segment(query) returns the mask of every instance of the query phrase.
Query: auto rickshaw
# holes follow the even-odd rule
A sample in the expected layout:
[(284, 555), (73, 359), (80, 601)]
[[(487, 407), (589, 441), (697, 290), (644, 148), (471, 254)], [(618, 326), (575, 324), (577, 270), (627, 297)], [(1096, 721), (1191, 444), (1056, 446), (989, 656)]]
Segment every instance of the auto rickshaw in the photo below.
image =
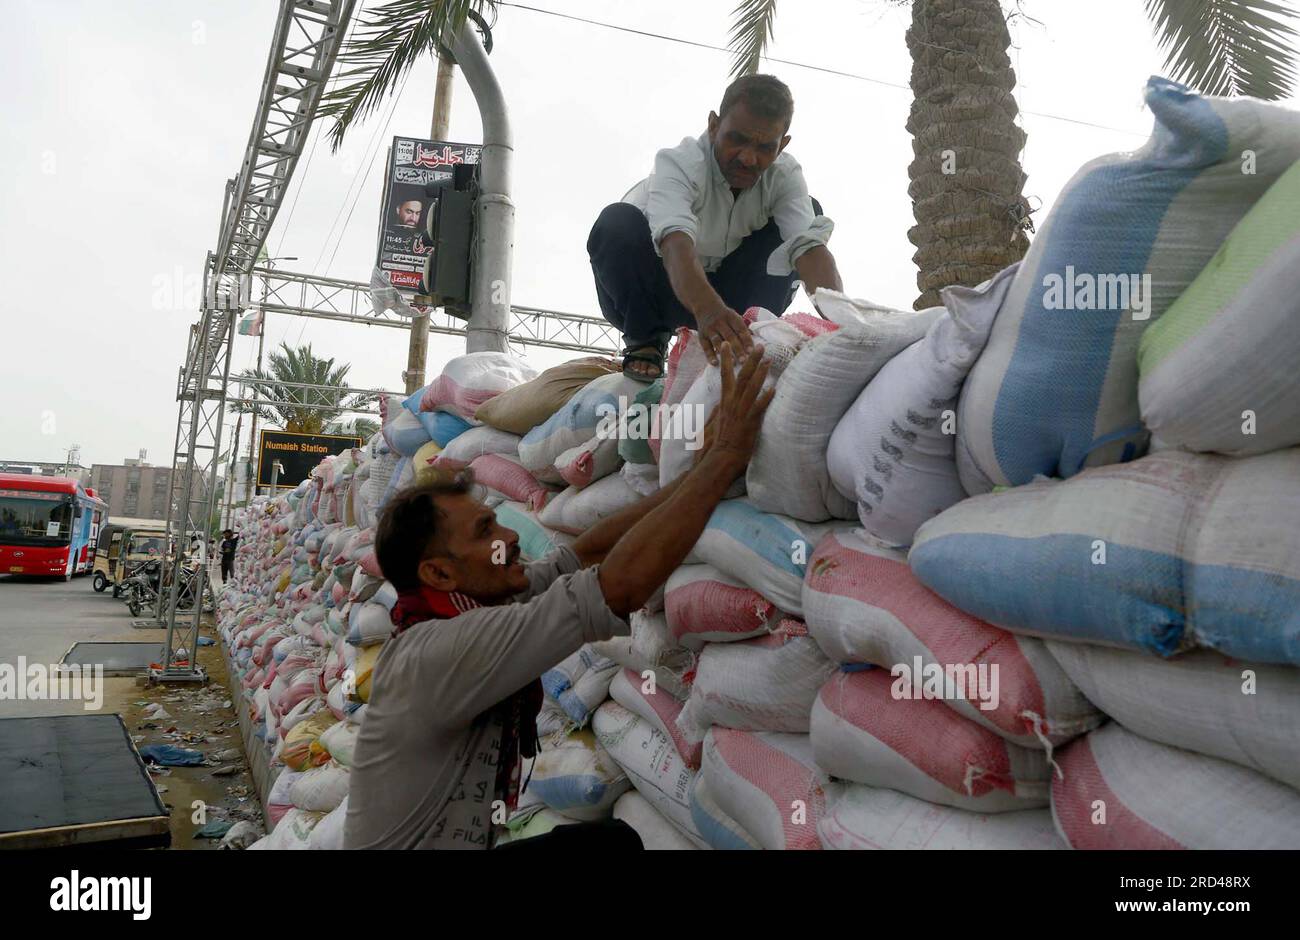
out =
[(97, 548), (92, 585), (95, 591), (102, 592), (111, 584), (115, 598), (120, 596), (123, 584), (140, 565), (166, 554), (167, 534), (161, 523), (156, 527), (130, 526), (114, 523), (101, 526)]

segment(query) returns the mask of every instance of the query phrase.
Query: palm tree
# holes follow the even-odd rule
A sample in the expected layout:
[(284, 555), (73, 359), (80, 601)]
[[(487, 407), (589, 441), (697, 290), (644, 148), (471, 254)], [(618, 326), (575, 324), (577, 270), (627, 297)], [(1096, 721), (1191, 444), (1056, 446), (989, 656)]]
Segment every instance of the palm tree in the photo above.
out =
[[(1028, 206), (1022, 193), (1025, 176), (1018, 159), (1026, 136), (1016, 124), (1015, 76), (1008, 53), (1010, 38), (1000, 0), (912, 0), (912, 23), (905, 36), (913, 61), (911, 83), (914, 99), (906, 128), (913, 134), (914, 159), (908, 170), (916, 224), (908, 231), (919, 270), (917, 308), (938, 303), (937, 289), (952, 284), (974, 285), (1021, 257), (1027, 248)], [(1275, 0), (1143, 0), (1171, 76), (1209, 94), (1246, 94), (1269, 101), (1288, 95), (1295, 82), (1293, 28), (1279, 18), (1295, 15)], [(330, 137), (336, 150), (351, 125), (374, 111), (418, 59), (436, 53), (439, 37), (463, 24), (469, 12), (496, 12), (495, 0), (388, 0), (360, 22), (341, 55), (343, 81), (327, 95), (320, 113), (335, 118)], [(730, 35), (734, 76), (756, 71), (772, 34), (777, 0), (739, 0)]]
[[(904, 37), (912, 57), (911, 86), (914, 97), (906, 126), (913, 138), (914, 159), (908, 168), (915, 223), (908, 232), (918, 269), (916, 309), (939, 304), (938, 289), (955, 283), (972, 287), (1023, 256), (1028, 247), (1029, 207), (1022, 193), (1025, 175), (1018, 160), (1026, 135), (1016, 124), (1015, 76), (1008, 53), (1010, 38), (1000, 0), (912, 0), (912, 22)], [(1294, 15), (1273, 0), (1144, 0), (1172, 77), (1210, 94), (1244, 94), (1268, 100), (1286, 96), (1294, 84), (1294, 50), (1286, 41), (1297, 32), (1276, 17)], [(754, 73), (772, 35), (776, 0), (741, 0), (735, 10), (729, 45), (734, 53), (732, 75)]]
[[(236, 404), (237, 411), (256, 412), (258, 417), (287, 431), (302, 433), (320, 433), (327, 423), (343, 413), (365, 407), (373, 401), (373, 396), (364, 394), (347, 394), (345, 381), (351, 365), (335, 365), (335, 359), (316, 358), (309, 343), (295, 349), (282, 342), (279, 350), (269, 353), (269, 370), (253, 369), (242, 374), (241, 378), (257, 385), (258, 405)], [(289, 383), (318, 386), (310, 389), (298, 388)]]

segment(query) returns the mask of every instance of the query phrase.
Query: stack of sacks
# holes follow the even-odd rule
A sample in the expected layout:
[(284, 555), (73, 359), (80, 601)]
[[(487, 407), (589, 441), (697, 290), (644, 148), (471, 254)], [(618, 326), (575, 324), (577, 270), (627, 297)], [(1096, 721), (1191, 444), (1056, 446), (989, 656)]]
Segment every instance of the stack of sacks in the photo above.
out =
[[(1300, 738), (1270, 716), (1293, 710), (1300, 681), (1300, 498), (1300, 447), (1244, 459), (1164, 450), (1128, 464), (1091, 469), (1065, 482), (1046, 481), (966, 500), (920, 528), (910, 558), (916, 576), (955, 605), (1014, 632), (1059, 638), (1050, 649), (1084, 694), (1118, 723), (1094, 731), (1058, 754), (1062, 777), (1053, 783), (1053, 807), (1061, 834), (1074, 846), (1237, 848), (1300, 844), (1300, 831), (1274, 823), (1300, 806), (1293, 767), (1300, 766)], [(1104, 820), (1093, 821), (1085, 809), (1095, 799), (1111, 808)], [(1197, 646), (1241, 660), (1227, 664), (1211, 652), (1188, 656)], [(1160, 809), (1134, 791), (1160, 792)]]
[[(1027, 484), (1039, 475), (1068, 478), (1087, 468), (1136, 459), (1146, 451), (1149, 436), (1140, 419), (1138, 349), (1144, 330), (1158, 321), (1212, 259), (1239, 220), (1300, 157), (1300, 112), (1246, 98), (1226, 99), (1200, 96), (1178, 83), (1152, 77), (1145, 96), (1156, 122), (1150, 142), (1135, 152), (1100, 157), (1081, 168), (1060, 194), (1014, 278), (985, 348), (961, 392), (956, 423), (958, 468), (964, 489), (974, 495), (998, 486)], [(1245, 371), (1222, 363), (1235, 376), (1257, 376), (1262, 364), (1294, 361), (1280, 348), (1275, 359), (1253, 360)], [(1168, 379), (1166, 399), (1177, 408), (1186, 383)], [(1239, 385), (1205, 385), (1197, 395), (1217, 398)], [(1205, 276), (1229, 292), (1233, 285), (1216, 271)], [(1207, 376), (1196, 366), (1189, 379), (1201, 384)], [(1277, 324), (1291, 323), (1280, 309), (1273, 315)], [(1225, 350), (1211, 339), (1212, 356)]]

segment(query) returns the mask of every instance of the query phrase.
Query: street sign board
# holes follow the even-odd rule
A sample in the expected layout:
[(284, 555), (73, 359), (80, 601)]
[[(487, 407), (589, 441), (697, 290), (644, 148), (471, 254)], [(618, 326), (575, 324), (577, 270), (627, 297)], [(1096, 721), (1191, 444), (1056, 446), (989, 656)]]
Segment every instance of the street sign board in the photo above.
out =
[(311, 472), (324, 457), (339, 454), (348, 449), (361, 446), (362, 440), (359, 436), (348, 436), (309, 434), (270, 430), (260, 430), (257, 486), (271, 486), (273, 462), (279, 460), (283, 468), (276, 481), (277, 487), (293, 487), (309, 476)]

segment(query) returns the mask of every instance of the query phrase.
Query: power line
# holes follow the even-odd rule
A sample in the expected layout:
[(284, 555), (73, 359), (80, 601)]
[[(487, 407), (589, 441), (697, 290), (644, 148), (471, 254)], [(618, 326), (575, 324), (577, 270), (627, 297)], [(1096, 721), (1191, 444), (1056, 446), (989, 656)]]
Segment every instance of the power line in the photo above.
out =
[[(732, 54), (732, 50), (725, 47), (651, 32), (521, 4), (497, 0), (497, 6), (508, 7), (578, 22), (598, 27), (709, 50)], [(786, 59), (763, 55), (763, 59), (767, 61), (910, 92), (909, 85), (884, 80), (864, 75)], [(1022, 109), (1020, 113), (1087, 127), (1146, 138), (1146, 133), (1091, 122), (1050, 113)]]

